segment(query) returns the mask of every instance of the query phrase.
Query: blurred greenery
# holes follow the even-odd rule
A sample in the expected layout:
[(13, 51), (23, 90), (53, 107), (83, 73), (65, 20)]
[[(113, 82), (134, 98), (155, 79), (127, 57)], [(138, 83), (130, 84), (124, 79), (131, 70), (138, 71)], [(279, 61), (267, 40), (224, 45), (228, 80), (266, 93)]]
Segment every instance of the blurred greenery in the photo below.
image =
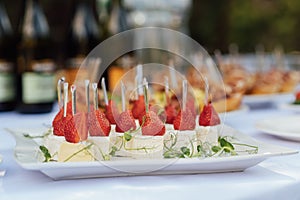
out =
[[(189, 28), (191, 37), (197, 41), (207, 49), (211, 54), (215, 49), (219, 49), (224, 53), (228, 52), (228, 48), (229, 44), (234, 43), (238, 44), (240, 52), (254, 52), (256, 44), (261, 44), (265, 46), (266, 51), (272, 51), (276, 46), (281, 45), (286, 52), (296, 51), (300, 51), (300, 41), (298, 37), (300, 30), (300, 0), (192, 0), (193, 3), (190, 12)], [(64, 40), (64, 35), (67, 30), (70, 19), (72, 0), (40, 0), (52, 29), (52, 34), (56, 43), (61, 44)], [(4, 0), (10, 18), (15, 29), (16, 29), (18, 20), (20, 16), (21, 7), (23, 0)]]
[(300, 0), (249, 0), (245, 1), (237, 0), (229, 0), (225, 1), (219, 0), (193, 0), (193, 7), (191, 11), (190, 25), (191, 36), (212, 53), (215, 49), (221, 49), (222, 52), (227, 52), (230, 43), (237, 43), (241, 52), (253, 52), (257, 44), (261, 44), (264, 45), (267, 51), (271, 51), (277, 46), (282, 46), (285, 51), (297, 51), (300, 47), (300, 43), (298, 36), (300, 29)]

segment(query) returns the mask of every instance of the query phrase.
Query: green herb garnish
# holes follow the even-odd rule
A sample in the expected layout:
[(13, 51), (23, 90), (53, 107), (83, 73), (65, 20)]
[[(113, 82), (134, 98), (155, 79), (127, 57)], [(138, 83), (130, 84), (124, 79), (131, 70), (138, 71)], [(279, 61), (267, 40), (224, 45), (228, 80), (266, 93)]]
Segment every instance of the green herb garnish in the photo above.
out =
[(118, 148), (116, 146), (112, 146), (111, 150), (109, 154), (112, 156), (115, 156), (116, 152), (117, 150), (118, 152)]
[(182, 156), (185, 157), (189, 157), (191, 153), (189, 148), (185, 147), (181, 147), (180, 149), (182, 153)]
[(297, 100), (293, 102), (293, 104), (298, 105), (300, 105), (300, 100)]
[[(198, 144), (196, 150), (198, 151), (194, 153), (194, 147), (192, 141), (190, 141), (191, 143), (191, 150), (189, 147), (185, 146), (178, 148), (180, 149), (176, 148), (177, 135), (173, 134), (172, 133), (170, 140), (164, 142), (164, 158), (175, 158), (200, 157), (204, 158), (207, 157), (220, 156), (225, 153), (225, 154), (229, 154), (233, 156), (238, 154), (239, 153), (245, 152), (250, 154), (254, 154), (258, 152), (258, 147), (252, 145), (240, 143), (231, 142), (229, 141), (230, 137), (224, 136), (226, 137), (219, 137), (218, 139), (218, 143), (217, 145), (213, 145), (206, 142), (204, 143)], [(241, 150), (236, 150), (236, 146), (243, 146), (248, 148), (249, 149)], [(168, 143), (172, 143), (169, 146)]]
[(124, 131), (124, 138), (126, 142), (127, 140), (127, 142), (131, 140), (132, 138), (131, 132), (130, 131), (126, 131), (125, 133)]
[(27, 133), (25, 133), (22, 135), (26, 138), (31, 139), (41, 138), (44, 138), (51, 134), (51, 129), (48, 130), (48, 131), (41, 135), (35, 135), (33, 136)]
[(39, 148), (43, 154), (45, 159), (44, 160), (43, 162), (47, 162), (51, 161), (52, 157), (51, 154), (50, 154), (48, 149), (46, 148), (48, 147), (43, 146), (39, 146)]

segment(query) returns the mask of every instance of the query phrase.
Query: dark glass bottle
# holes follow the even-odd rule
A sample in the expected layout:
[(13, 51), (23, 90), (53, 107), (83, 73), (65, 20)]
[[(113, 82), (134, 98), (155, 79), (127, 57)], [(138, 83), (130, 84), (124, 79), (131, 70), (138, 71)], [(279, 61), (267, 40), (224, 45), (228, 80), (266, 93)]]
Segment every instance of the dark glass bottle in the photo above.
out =
[(0, 60), (0, 111), (4, 111), (13, 110), (15, 106), (16, 91), (15, 76), (15, 58), (16, 54), (15, 49), (15, 39), (11, 24), (7, 14), (6, 9), (4, 5), (2, 0), (0, 2)]
[(123, 1), (121, 0), (113, 0), (110, 16), (107, 29), (108, 29), (109, 34), (112, 35), (116, 34), (120, 32), (126, 31), (128, 28), (127, 19), (127, 15), (125, 9), (123, 5)]
[(18, 101), (17, 110), (22, 113), (41, 113), (50, 112), (52, 109), (56, 94), (55, 89), (55, 64), (53, 60), (52, 42), (51, 42), (49, 26), (46, 17), (38, 0), (26, 0), (23, 9), (24, 12), (19, 25), (19, 29), (20, 35), (19, 34), (18, 59), (17, 61), (18, 65)]
[[(113, 0), (111, 5), (109, 21), (108, 20), (107, 28), (109, 35), (112, 36), (119, 33), (127, 30), (128, 29), (126, 17), (126, 13), (123, 5), (123, 1), (121, 0)], [(125, 54), (123, 57), (113, 63), (110, 66), (107, 71), (108, 77), (108, 83), (109, 87), (108, 87), (110, 91), (114, 90), (114, 88), (122, 75), (125, 74), (129, 67), (134, 67), (129, 64), (129, 66), (122, 61), (130, 60), (128, 59), (132, 57), (130, 57), (129, 54)]]
[[(101, 42), (101, 38), (102, 33), (99, 25), (98, 16), (96, 11), (96, 7), (95, 0), (75, 0), (73, 12), (70, 24), (70, 28), (66, 40), (67, 44), (66, 54), (65, 72), (66, 80), (71, 84), (73, 83), (76, 77), (78, 70), (86, 56)], [(88, 74), (82, 73), (80, 75), (82, 79), (88, 78)]]

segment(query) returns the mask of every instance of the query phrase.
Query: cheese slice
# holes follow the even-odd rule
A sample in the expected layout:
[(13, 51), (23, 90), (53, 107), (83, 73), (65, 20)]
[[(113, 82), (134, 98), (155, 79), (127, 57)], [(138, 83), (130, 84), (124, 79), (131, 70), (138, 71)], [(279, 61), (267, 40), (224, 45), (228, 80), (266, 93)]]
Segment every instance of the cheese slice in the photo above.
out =
[(95, 160), (91, 148), (87, 148), (88, 145), (91, 145), (89, 144), (75, 143), (63, 142), (60, 146), (58, 153), (58, 162), (76, 162), (89, 161), (93, 161)]
[(88, 138), (88, 141), (92, 143), (93, 145), (91, 149), (91, 153), (92, 152), (94, 156), (97, 161), (108, 160), (110, 159), (110, 154), (109, 156), (110, 150), (110, 137), (106, 136), (93, 136)]

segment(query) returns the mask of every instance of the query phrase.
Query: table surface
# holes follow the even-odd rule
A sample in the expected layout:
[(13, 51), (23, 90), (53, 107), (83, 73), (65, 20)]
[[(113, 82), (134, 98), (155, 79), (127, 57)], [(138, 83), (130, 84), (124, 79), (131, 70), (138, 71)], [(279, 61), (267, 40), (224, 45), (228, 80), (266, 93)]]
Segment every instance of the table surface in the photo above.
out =
[[(6, 128), (35, 128), (44, 124), (50, 124), (56, 112), (46, 114), (32, 115), (24, 115), (13, 112), (0, 113), (0, 150), (3, 160), (0, 164), (0, 199), (55, 199), (89, 199), (93, 198), (102, 199), (157, 199), (198, 199), (202, 198), (219, 199), (300, 199), (300, 157), (299, 153), (293, 155), (274, 157), (268, 159), (253, 167), (241, 172), (203, 174), (183, 175), (143, 176), (100, 178), (55, 181), (38, 171), (25, 170), (16, 163), (13, 153), (15, 144), (14, 138), (3, 129)], [(298, 150), (300, 150), (299, 142), (289, 141), (277, 138), (263, 133), (255, 129), (254, 124), (258, 121), (266, 118), (288, 116), (297, 114), (290, 111), (277, 110), (273, 105), (264, 108), (256, 109), (230, 116), (228, 114), (225, 123), (244, 133), (264, 142), (283, 146)]]

